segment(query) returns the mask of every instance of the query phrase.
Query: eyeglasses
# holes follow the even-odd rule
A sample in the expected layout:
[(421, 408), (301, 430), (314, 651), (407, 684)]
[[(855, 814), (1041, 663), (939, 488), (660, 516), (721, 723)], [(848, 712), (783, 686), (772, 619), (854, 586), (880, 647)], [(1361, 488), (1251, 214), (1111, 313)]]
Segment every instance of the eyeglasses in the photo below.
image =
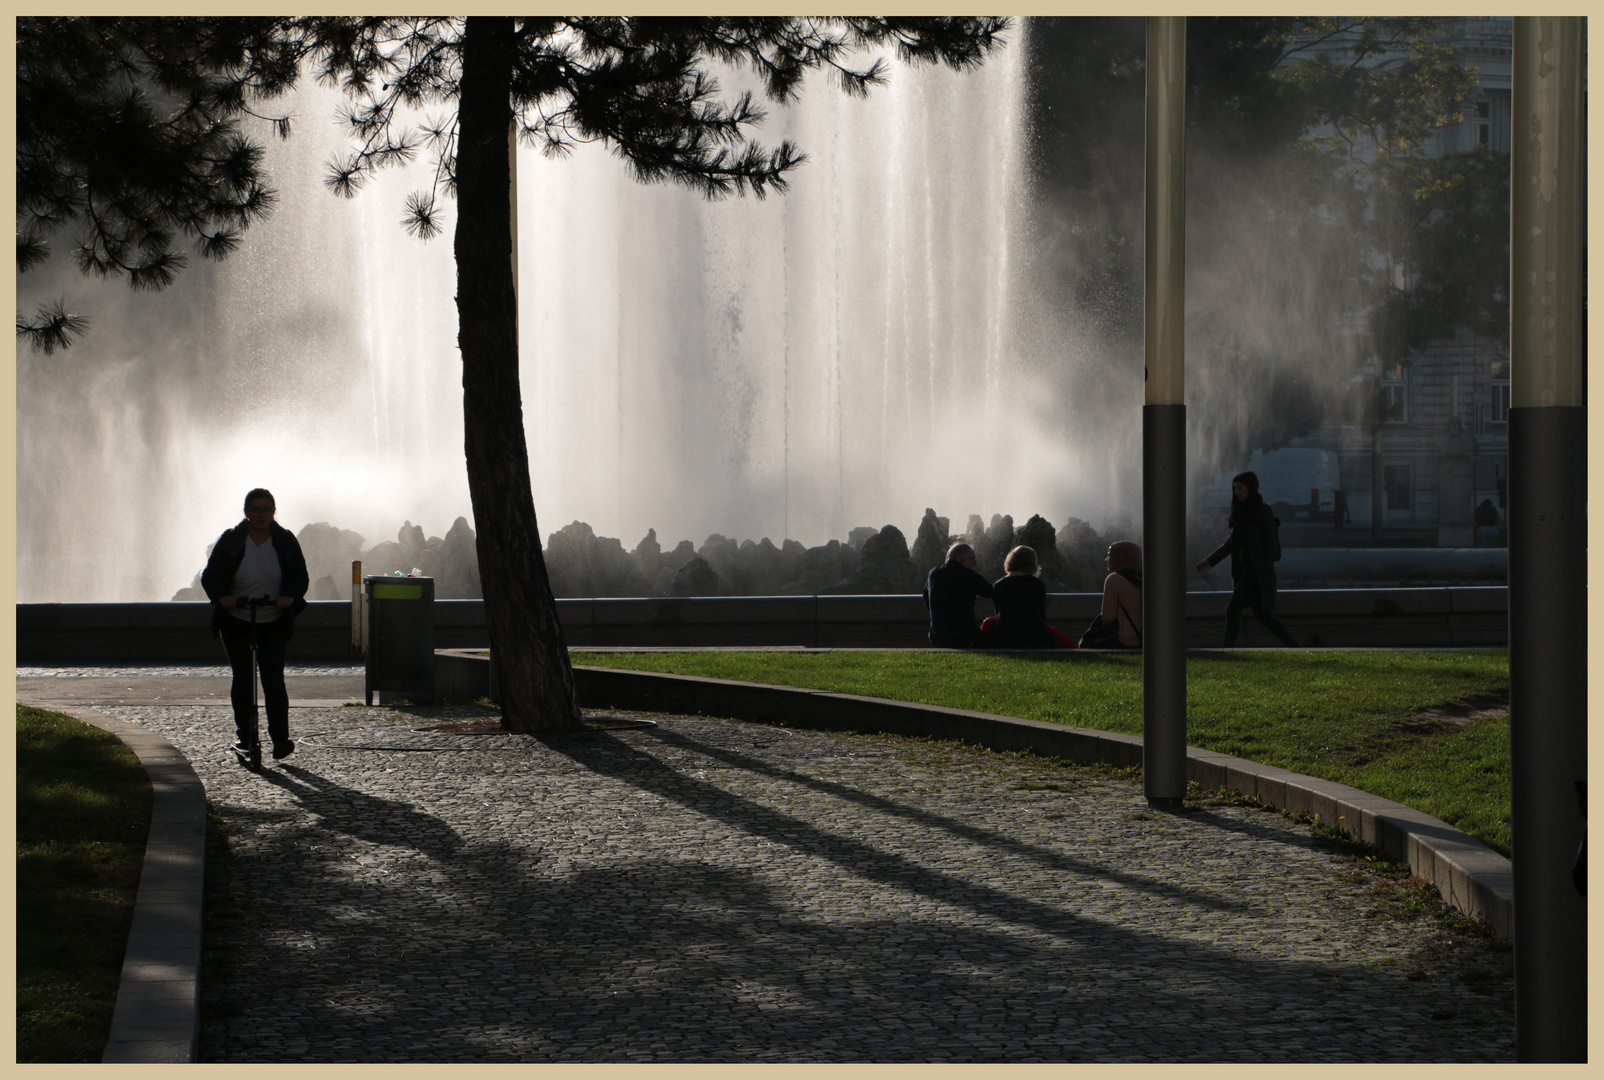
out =
[(245, 512), (248, 514), (271, 514), (275, 512), (276, 508), (272, 506), (264, 507), (256, 506), (258, 507), (247, 507)]

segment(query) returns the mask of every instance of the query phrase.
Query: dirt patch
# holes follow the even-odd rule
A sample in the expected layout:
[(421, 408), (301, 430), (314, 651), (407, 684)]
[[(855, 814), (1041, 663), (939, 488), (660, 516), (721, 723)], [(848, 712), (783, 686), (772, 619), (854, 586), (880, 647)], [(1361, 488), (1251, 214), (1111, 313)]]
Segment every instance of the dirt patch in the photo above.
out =
[(463, 720), (415, 729), (422, 732), (466, 735), (511, 734), (502, 728), (499, 718), (487, 719)]
[(1499, 694), (1477, 695), (1418, 713), (1396, 726), (1403, 730), (1422, 732), (1445, 730), (1460, 730), (1479, 720), (1509, 714), (1509, 694), (1505, 692)]
[[(455, 721), (416, 729), (421, 732), (461, 735), (490, 735), (513, 734), (504, 729), (499, 718), (484, 718)], [(603, 730), (637, 729), (655, 727), (655, 721), (606, 714), (585, 714), (582, 719), (586, 729)]]

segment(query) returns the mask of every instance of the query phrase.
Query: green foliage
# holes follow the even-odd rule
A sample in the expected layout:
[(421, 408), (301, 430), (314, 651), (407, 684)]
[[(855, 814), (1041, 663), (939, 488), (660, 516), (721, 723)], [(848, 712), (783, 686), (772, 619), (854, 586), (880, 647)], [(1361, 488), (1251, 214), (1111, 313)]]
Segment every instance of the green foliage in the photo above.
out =
[[(304, 67), (353, 97), (344, 120), (358, 145), (325, 178), (335, 192), (352, 196), (373, 171), (433, 154), (434, 174), (429, 190), (408, 197), (404, 227), (425, 240), (439, 233), (435, 193), (455, 191), (457, 104), (462, 76), (463, 17), (28, 17), (18, 18), (18, 269), (24, 272), (44, 260), (47, 238), (70, 225), (80, 228), (76, 256), (85, 273), (125, 276), (136, 289), (164, 289), (187, 263), (178, 237), (191, 237), (199, 254), (219, 259), (237, 247), (242, 231), (271, 210), (276, 198), (261, 169), (262, 149), (240, 134), (239, 120), (296, 85)], [(646, 182), (674, 180), (712, 197), (781, 188), (803, 156), (788, 140), (768, 150), (747, 135), (765, 116), (747, 93), (725, 102), (708, 66), (712, 60), (748, 67), (775, 101), (791, 100), (807, 72), (824, 69), (849, 93), (862, 94), (885, 79), (884, 61), (851, 62), (860, 50), (893, 49), (904, 61), (972, 68), (999, 43), (1010, 22), (1001, 17), (581, 17), (516, 19), (510, 95), (521, 141), (560, 156), (578, 142), (604, 141)], [(85, 323), (58, 306), (18, 320), (18, 334), (47, 351), (67, 346)], [(445, 105), (446, 113), (408, 127), (406, 110)], [(291, 133), (288, 116), (270, 117), (280, 137)]]
[(148, 777), (133, 752), (113, 736), (60, 714), (17, 706), (17, 1061), (22, 1062), (98, 1062), (109, 1030), (149, 826), (152, 798)]
[[(1332, 129), (1305, 135), (1305, 141), (1360, 171), (1382, 169), (1392, 155), (1415, 156), (1435, 129), (1458, 120), (1463, 100), (1475, 84), (1475, 74), (1457, 65), (1451, 48), (1438, 42), (1448, 20), (1429, 18), (1300, 19), (1302, 31), (1317, 35), (1311, 42), (1288, 43), (1287, 57), (1308, 57), (1281, 69), (1277, 77), (1292, 88), (1308, 119), (1306, 126)], [(1334, 42), (1342, 43), (1340, 51), (1318, 51)]]
[[(233, 37), (247, 36), (260, 20), (192, 20), (31, 16), (16, 19), (17, 69), (17, 268), (21, 274), (45, 261), (51, 236), (76, 228), (74, 258), (85, 274), (125, 277), (134, 289), (161, 290), (185, 267), (184, 237), (202, 257), (220, 259), (236, 248), (244, 229), (270, 212), (276, 198), (261, 171), (261, 148), (246, 140), (237, 126), (243, 109), (235, 81), (213, 72), (233, 54), (218, 27), (226, 27)], [(85, 330), (86, 320), (56, 301), (17, 321), (17, 334), (48, 353), (65, 346)]]
[[(1465, 652), (1244, 652), (1189, 656), (1187, 671), (1188, 744), (1358, 787), (1440, 817), (1507, 855), (1511, 846), (1508, 717), (1484, 719), (1465, 726), (1416, 722), (1416, 714), (1467, 698), (1508, 694), (1507, 654), (1492, 650)], [(1082, 655), (1052, 659), (970, 653), (898, 652), (771, 653), (717, 652), (631, 654), (574, 652), (575, 663), (796, 686), (939, 705), (1134, 735), (1142, 734), (1140, 655)]]
[[(1462, 326), (1501, 337), (1508, 218), (1497, 187), (1498, 155), (1425, 157), (1427, 142), (1444, 124), (1457, 119), (1474, 78), (1440, 42), (1453, 20), (1425, 18), (1190, 17), (1187, 21), (1188, 404), (1201, 415), (1230, 418), (1209, 431), (1209, 457), (1237, 461), (1256, 449), (1273, 449), (1329, 420), (1368, 422), (1368, 400), (1348, 384), (1373, 352), (1396, 361), (1417, 345)], [(1029, 41), (1041, 242), (1033, 253), (1055, 301), (1089, 319), (1094, 334), (1139, 356), (1142, 325), (1143, 152), (1145, 35), (1143, 18), (1033, 18)], [(1094, 366), (1067, 376), (1066, 396), (1094, 412), (1112, 402), (1105, 371)], [(1340, 330), (1374, 311), (1373, 338)], [(1411, 290), (1394, 292), (1393, 263), (1404, 263)], [(1357, 417), (1327, 414), (1330, 402), (1354, 402)]]

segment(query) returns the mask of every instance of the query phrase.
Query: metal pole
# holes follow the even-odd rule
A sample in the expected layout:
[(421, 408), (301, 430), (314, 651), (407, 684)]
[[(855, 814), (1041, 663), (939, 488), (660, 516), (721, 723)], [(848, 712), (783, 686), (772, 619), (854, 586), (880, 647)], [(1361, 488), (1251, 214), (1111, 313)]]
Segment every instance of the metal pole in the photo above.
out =
[(1185, 113), (1185, 17), (1151, 17), (1147, 19), (1145, 234), (1145, 399), (1143, 419), (1144, 612), (1143, 625), (1143, 759), (1145, 796), (1152, 807), (1179, 808), (1186, 790), (1185, 515), (1184, 298), (1185, 242), (1184, 133)]
[(1508, 479), (1509, 592), (1517, 1058), (1523, 1062), (1582, 1062), (1587, 1060), (1585, 868), (1577, 875), (1583, 837), (1586, 770), (1586, 450), (1581, 224), (1585, 195), (1581, 57), (1585, 21), (1575, 17), (1522, 17), (1514, 19), (1511, 244), (1511, 394)]

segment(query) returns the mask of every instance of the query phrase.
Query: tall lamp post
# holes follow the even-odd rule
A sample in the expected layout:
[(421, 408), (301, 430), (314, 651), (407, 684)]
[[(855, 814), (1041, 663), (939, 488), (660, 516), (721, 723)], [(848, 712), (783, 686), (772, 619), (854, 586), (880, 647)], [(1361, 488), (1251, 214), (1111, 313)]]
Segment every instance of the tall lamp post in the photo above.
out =
[(1186, 790), (1185, 517), (1184, 298), (1185, 244), (1184, 130), (1186, 18), (1150, 16), (1147, 21), (1145, 197), (1145, 401), (1143, 411), (1144, 610), (1143, 615), (1143, 752), (1144, 792), (1150, 805), (1172, 809), (1180, 807)]
[(1584, 834), (1587, 674), (1586, 611), (1586, 432), (1581, 235), (1585, 194), (1581, 56), (1585, 21), (1577, 17), (1522, 17), (1514, 19), (1510, 300), (1511, 406), (1508, 419), (1509, 639), (1517, 1057), (1522, 1062), (1582, 1062), (1587, 1060), (1585, 864), (1580, 857)]

